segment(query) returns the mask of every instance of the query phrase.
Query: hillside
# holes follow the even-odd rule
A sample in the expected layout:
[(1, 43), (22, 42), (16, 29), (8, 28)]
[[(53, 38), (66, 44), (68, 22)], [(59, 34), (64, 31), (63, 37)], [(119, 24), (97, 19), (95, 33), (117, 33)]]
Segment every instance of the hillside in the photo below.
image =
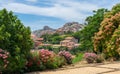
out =
[(51, 34), (55, 33), (56, 30), (51, 28), (48, 26), (44, 26), (43, 29), (33, 31), (32, 33), (38, 37), (39, 37), (45, 34)]
[(57, 33), (62, 35), (63, 34), (70, 32), (76, 32), (80, 30), (84, 27), (83, 25), (78, 23), (79, 22), (69, 22), (64, 25), (63, 26), (63, 27), (57, 29), (53, 29), (48, 26), (44, 26), (44, 28), (42, 29), (33, 31), (32, 33), (38, 37), (39, 37), (45, 34), (52, 34)]

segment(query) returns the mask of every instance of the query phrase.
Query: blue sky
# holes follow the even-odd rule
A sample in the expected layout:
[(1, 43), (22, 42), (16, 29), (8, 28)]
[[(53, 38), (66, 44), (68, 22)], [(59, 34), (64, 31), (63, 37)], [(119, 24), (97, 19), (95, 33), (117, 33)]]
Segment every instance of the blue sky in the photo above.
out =
[(30, 26), (32, 30), (35, 30), (43, 28), (43, 26), (47, 25), (53, 28), (58, 28), (62, 26), (66, 23), (68, 22), (72, 22), (75, 21), (75, 22), (84, 23), (85, 18), (88, 16), (89, 16), (93, 14), (92, 11), (95, 10), (96, 10), (100, 8), (104, 8), (111, 9), (113, 5), (114, 5), (120, 2), (119, 0), (0, 0), (0, 9), (6, 8), (6, 9), (10, 11), (11, 10), (15, 13), (25, 26)]

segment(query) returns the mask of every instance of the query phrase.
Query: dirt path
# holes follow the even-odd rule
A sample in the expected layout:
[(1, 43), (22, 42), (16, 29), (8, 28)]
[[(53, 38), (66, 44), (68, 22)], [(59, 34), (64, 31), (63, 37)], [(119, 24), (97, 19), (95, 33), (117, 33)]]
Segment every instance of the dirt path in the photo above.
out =
[(82, 66), (83, 67), (80, 66), (73, 68), (72, 67), (68, 69), (59, 69), (50, 71), (36, 72), (28, 73), (31, 74), (120, 74), (120, 62), (115, 62), (117, 63), (107, 64), (96, 65), (92, 64), (94, 65)]

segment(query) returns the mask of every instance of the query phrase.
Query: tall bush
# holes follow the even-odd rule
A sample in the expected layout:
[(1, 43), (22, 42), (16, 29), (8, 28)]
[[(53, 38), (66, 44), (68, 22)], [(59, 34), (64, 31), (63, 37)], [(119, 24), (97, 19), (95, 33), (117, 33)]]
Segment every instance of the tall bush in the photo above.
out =
[(25, 27), (17, 17), (17, 16), (14, 15), (12, 11), (9, 12), (5, 9), (1, 10), (0, 11), (0, 48), (4, 49), (2, 50), (7, 50), (10, 54), (10, 59), (9, 59), (11, 63), (7, 64), (10, 66), (8, 66), (8, 70), (14, 71), (18, 70), (17, 71), (21, 70), (24, 66), (26, 61), (26, 58), (25, 58), (29, 53), (30, 48), (31, 50), (32, 45), (32, 41), (30, 37), (31, 34), (30, 29), (29, 27)]
[(101, 24), (101, 26), (99, 30), (100, 31), (96, 33), (94, 39), (94, 50), (98, 53), (104, 53), (106, 54), (106, 58), (112, 57), (114, 58), (118, 58), (120, 56), (119, 53), (120, 53), (119, 48), (119, 32), (120, 18), (120, 4), (116, 4), (118, 5), (114, 6), (110, 12), (106, 13), (105, 17)]
[(94, 33), (99, 31), (100, 24), (103, 20), (104, 19), (104, 15), (107, 11), (107, 9), (101, 8), (103, 9), (99, 9), (95, 11), (92, 11), (95, 13), (93, 15), (86, 18), (86, 27), (85, 25), (84, 29), (80, 30), (82, 31), (77, 32), (74, 34), (73, 35), (75, 38), (80, 39), (79, 41), (81, 45), (80, 46), (80, 50), (87, 51), (85, 50), (90, 51), (94, 49), (93, 46), (92, 36), (93, 37), (94, 37)]
[(0, 11), (0, 48), (1, 48), (8, 51), (8, 53), (9, 51), (11, 55), (14, 56), (18, 54), (27, 54), (29, 51), (32, 45), (32, 41), (30, 37), (31, 34), (30, 29), (29, 27), (25, 27), (17, 17), (18, 16), (13, 15), (13, 12), (10, 11), (9, 13), (6, 9), (4, 9)]

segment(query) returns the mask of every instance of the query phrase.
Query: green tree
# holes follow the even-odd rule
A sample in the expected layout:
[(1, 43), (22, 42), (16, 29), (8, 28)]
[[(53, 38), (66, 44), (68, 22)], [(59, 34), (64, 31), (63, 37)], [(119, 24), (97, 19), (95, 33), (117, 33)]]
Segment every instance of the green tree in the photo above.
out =
[(119, 52), (120, 48), (120, 45), (119, 47), (120, 42), (119, 38), (120, 34), (119, 35), (120, 29), (120, 3), (118, 4), (114, 6), (113, 6), (112, 10), (105, 14), (105, 17), (101, 24), (99, 31), (99, 32), (96, 33), (94, 37), (94, 50), (98, 53), (105, 53), (106, 57), (108, 58), (112, 57), (110, 58), (114, 58), (118, 59), (120, 55), (120, 50)]
[(63, 40), (65, 37), (62, 36), (56, 33), (51, 35), (49, 34), (47, 34), (40, 36), (44, 38), (44, 42), (54, 44), (59, 44), (61, 40)]
[(93, 46), (92, 37), (93, 37), (95, 32), (98, 32), (99, 26), (100, 28), (100, 24), (103, 20), (104, 19), (104, 15), (107, 11), (107, 10), (102, 8), (103, 9), (99, 9), (96, 11), (92, 11), (94, 12), (93, 16), (90, 16), (86, 18), (86, 25), (83, 30), (80, 31), (75, 33), (73, 36), (78, 38), (79, 40), (80, 38), (80, 45), (81, 43), (80, 48), (82, 50), (93, 50)]
[(18, 18), (15, 15), (14, 16), (12, 11), (9, 12), (5, 9), (1, 10), (0, 11), (0, 48), (4, 49), (2, 50), (7, 50), (10, 54), (9, 63), (5, 70), (4, 69), (5, 74), (8, 72), (12, 74), (12, 72), (17, 72), (21, 71), (22, 67), (23, 69), (26, 63), (26, 56), (28, 55), (30, 50), (32, 46), (32, 41), (30, 36), (31, 34), (31, 32), (29, 27), (25, 27)]
[(29, 27), (25, 27), (15, 15), (13, 15), (13, 12), (9, 12), (5, 9), (4, 9), (0, 11), (0, 48), (1, 48), (10, 52), (12, 56), (19, 54), (27, 54), (31, 48), (32, 44), (32, 41), (30, 37), (31, 34), (30, 29)]

